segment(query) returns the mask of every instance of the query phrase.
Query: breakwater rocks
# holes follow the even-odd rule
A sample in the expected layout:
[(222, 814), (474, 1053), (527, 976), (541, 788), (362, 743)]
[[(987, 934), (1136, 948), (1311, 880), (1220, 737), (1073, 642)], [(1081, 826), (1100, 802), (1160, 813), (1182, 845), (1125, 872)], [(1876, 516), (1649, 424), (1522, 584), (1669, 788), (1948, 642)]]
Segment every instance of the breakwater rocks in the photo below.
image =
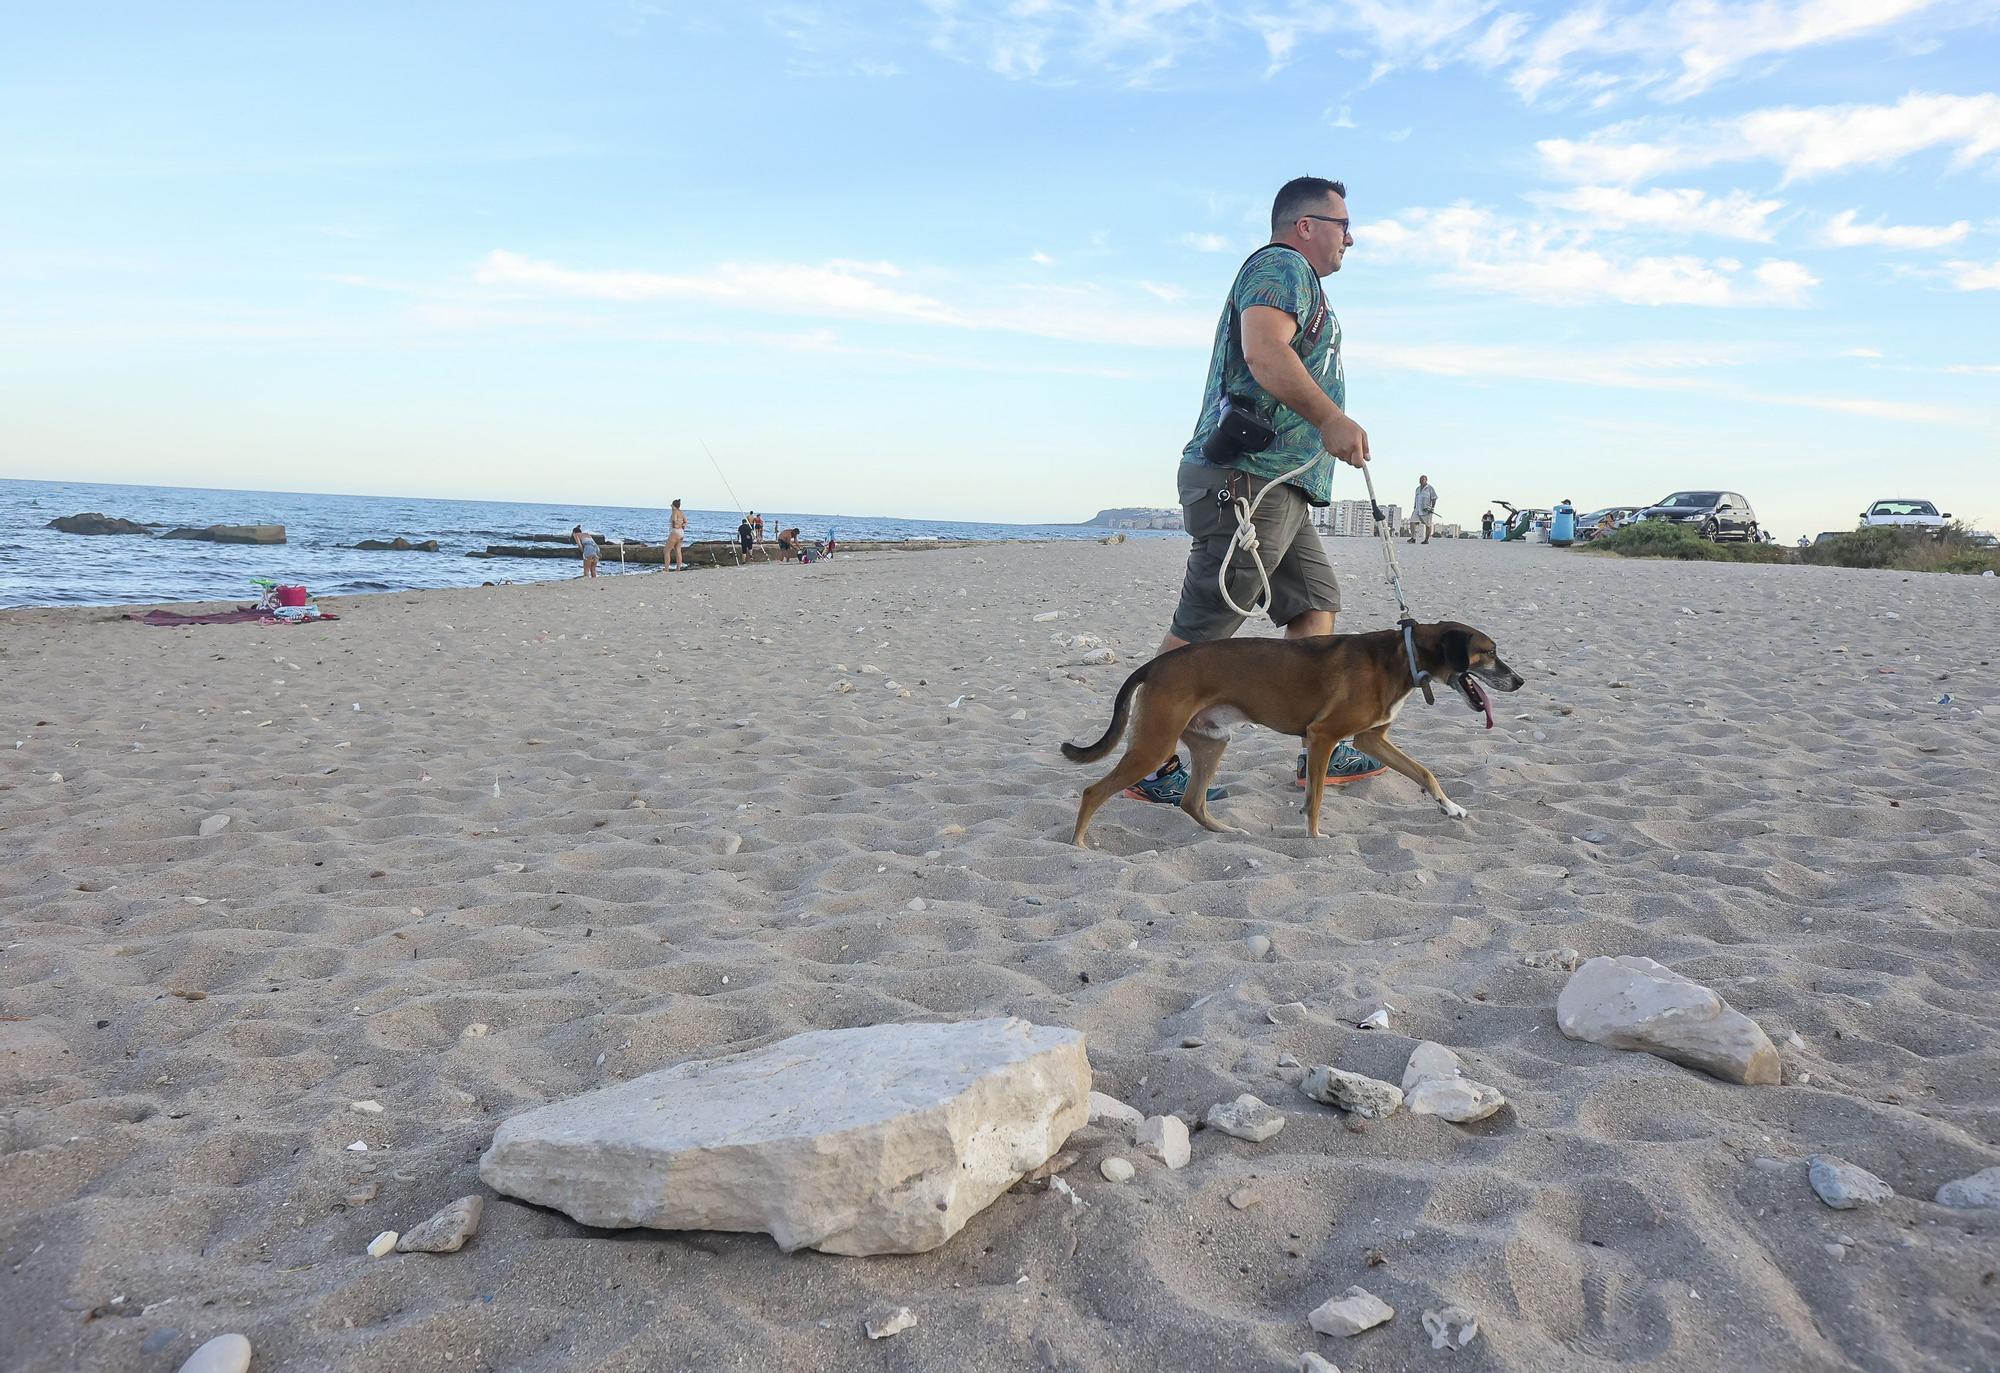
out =
[(67, 533), (81, 535), (127, 535), (150, 536), (153, 527), (145, 524), (105, 515), (100, 512), (88, 512), (50, 520), (45, 527)]
[(364, 540), (352, 546), (355, 550), (366, 551), (412, 551), (434, 553), (441, 551), (438, 540), (433, 538), (416, 543), (401, 535), (391, 540)]

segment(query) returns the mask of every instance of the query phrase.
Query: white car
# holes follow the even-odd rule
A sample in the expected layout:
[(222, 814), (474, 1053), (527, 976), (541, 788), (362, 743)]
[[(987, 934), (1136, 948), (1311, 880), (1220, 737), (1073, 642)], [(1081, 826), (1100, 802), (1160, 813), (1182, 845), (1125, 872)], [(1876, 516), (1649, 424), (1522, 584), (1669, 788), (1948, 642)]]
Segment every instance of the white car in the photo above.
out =
[(1905, 499), (1876, 500), (1861, 516), (1862, 527), (1892, 527), (1942, 529), (1951, 519), (1949, 512), (1941, 514), (1934, 503), (1925, 500)]

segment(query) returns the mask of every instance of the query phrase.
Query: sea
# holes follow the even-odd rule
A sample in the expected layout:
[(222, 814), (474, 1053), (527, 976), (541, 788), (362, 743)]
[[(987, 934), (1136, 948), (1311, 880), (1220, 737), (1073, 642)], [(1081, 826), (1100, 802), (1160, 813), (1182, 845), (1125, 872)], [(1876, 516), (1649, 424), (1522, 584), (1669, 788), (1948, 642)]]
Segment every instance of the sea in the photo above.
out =
[[(519, 543), (519, 534), (563, 534), (579, 523), (595, 533), (651, 544), (663, 543), (668, 525), (667, 509), (226, 490), (0, 479), (0, 607), (151, 604), (169, 602), (251, 600), (262, 594), (253, 577), (306, 585), (314, 597), (575, 577), (578, 564), (564, 559), (474, 559), (464, 555), (497, 544)], [(842, 543), (933, 536), (946, 541), (1060, 540), (1102, 537), (1104, 529), (1087, 525), (978, 523), (883, 516), (763, 511), (767, 542), (781, 529), (796, 526), (814, 543), (834, 533)], [(52, 518), (92, 511), (165, 528), (222, 524), (284, 524), (288, 534), (284, 545), (233, 545), (127, 536), (78, 536), (46, 528)], [(690, 539), (733, 539), (740, 517), (736, 512), (689, 510)], [(358, 551), (351, 546), (365, 539), (393, 540), (439, 541), (438, 553)], [(622, 575), (615, 547), (605, 547), (600, 575)], [(1163, 537), (1159, 532), (1134, 531), (1131, 537)]]

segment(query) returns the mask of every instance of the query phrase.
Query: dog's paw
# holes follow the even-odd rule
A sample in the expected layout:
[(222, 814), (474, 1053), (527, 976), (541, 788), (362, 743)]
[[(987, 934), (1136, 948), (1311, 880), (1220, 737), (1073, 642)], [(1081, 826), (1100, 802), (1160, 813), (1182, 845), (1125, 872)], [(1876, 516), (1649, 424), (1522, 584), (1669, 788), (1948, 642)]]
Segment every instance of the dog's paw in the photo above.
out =
[(1440, 808), (1445, 816), (1454, 819), (1465, 818), (1468, 814), (1466, 809), (1447, 798), (1440, 798)]

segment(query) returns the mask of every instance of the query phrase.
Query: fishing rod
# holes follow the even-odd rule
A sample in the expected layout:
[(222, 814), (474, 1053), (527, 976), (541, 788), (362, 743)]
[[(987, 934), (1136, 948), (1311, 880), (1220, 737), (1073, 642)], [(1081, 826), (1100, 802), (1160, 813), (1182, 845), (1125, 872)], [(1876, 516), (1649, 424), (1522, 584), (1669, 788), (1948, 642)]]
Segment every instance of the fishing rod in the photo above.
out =
[(746, 513), (747, 508), (742, 505), (739, 498), (727, 480), (726, 476), (703, 439), (701, 445), (722, 482), (732, 501), (736, 503), (739, 511), (739, 517)]

